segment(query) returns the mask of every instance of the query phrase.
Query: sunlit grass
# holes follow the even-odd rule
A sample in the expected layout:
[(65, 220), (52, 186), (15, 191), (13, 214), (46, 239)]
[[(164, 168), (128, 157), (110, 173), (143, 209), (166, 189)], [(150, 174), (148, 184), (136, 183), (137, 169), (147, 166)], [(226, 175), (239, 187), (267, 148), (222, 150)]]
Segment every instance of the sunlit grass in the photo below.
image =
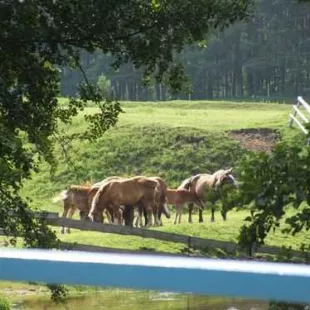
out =
[[(279, 129), (285, 138), (293, 138), (299, 134), (298, 130), (288, 129), (288, 114), (293, 109), (291, 105), (263, 103), (243, 103), (207, 101), (173, 101), (169, 102), (121, 102), (125, 113), (121, 113), (116, 128), (111, 129), (97, 142), (75, 142), (70, 152), (71, 158), (77, 167), (78, 178), (69, 163), (62, 157), (60, 148), (54, 149), (59, 163), (54, 179), (51, 180), (47, 164), (42, 164), (40, 173), (33, 175), (33, 179), (25, 183), (22, 195), (32, 198), (31, 207), (62, 213), (61, 203), (54, 204), (50, 201), (61, 190), (72, 184), (76, 184), (86, 180), (98, 181), (112, 175), (134, 175), (141, 174), (162, 176), (170, 187), (176, 187), (184, 179), (195, 173), (211, 171), (220, 167), (234, 165), (246, 151), (240, 148), (238, 142), (232, 140), (224, 131), (235, 129), (265, 127)], [(195, 223), (187, 224), (187, 215), (183, 215), (183, 224), (173, 225), (174, 213), (171, 220), (164, 219), (164, 227), (155, 229), (205, 238), (236, 242), (247, 211), (237, 211), (231, 211), (228, 215), (228, 220), (224, 223), (218, 212), (215, 223), (210, 223), (210, 214), (206, 212), (204, 223), (199, 224), (197, 218)], [(134, 249), (148, 248), (159, 251), (178, 252), (184, 250), (184, 245), (142, 238), (110, 234), (103, 234), (73, 230), (71, 235), (57, 235), (64, 241), (98, 245), (117, 248)], [(267, 239), (267, 244), (279, 246), (292, 246), (297, 249), (307, 238), (307, 233), (302, 233), (295, 237), (282, 235), (279, 229), (275, 234), (271, 233)], [(73, 124), (64, 128), (66, 132), (82, 132), (87, 127), (83, 115), (97, 112), (95, 107), (87, 107), (73, 122)], [(186, 141), (193, 136), (203, 137), (202, 143), (198, 144)], [(66, 99), (60, 98), (61, 103), (65, 105)]]

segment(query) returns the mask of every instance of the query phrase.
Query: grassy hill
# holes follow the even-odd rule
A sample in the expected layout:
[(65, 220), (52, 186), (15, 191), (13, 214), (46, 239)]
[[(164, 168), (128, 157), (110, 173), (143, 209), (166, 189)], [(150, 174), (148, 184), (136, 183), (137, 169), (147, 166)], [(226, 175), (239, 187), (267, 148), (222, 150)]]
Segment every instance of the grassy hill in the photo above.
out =
[[(298, 130), (287, 129), (288, 115), (293, 106), (261, 103), (200, 102), (174, 101), (176, 102), (126, 102), (122, 103), (124, 111), (120, 116), (117, 127), (110, 130), (96, 142), (74, 142), (69, 153), (74, 165), (70, 164), (62, 155), (61, 147), (57, 146), (55, 150), (58, 161), (58, 167), (54, 177), (50, 179), (49, 168), (46, 164), (42, 164), (39, 173), (35, 174), (24, 186), (22, 193), (25, 197), (31, 198), (33, 207), (51, 211), (62, 212), (62, 204), (52, 204), (51, 199), (69, 185), (82, 183), (87, 180), (98, 181), (112, 175), (130, 176), (143, 174), (162, 176), (172, 188), (178, 186), (185, 178), (200, 172), (213, 172), (218, 169), (235, 165), (247, 151), (229, 134), (229, 130), (252, 128), (269, 128), (279, 130), (284, 139), (295, 139), (301, 136)], [(158, 229), (195, 236), (234, 241), (238, 235), (239, 229), (248, 211), (231, 211), (225, 223), (217, 213), (215, 223), (210, 223), (208, 211), (205, 212), (205, 223), (198, 223), (188, 224), (186, 214), (181, 225), (173, 225), (174, 213), (170, 221), (165, 219), (164, 226)], [(69, 235), (59, 236), (65, 241), (95, 244), (105, 246), (134, 249), (141, 248), (150, 248), (163, 251), (178, 252), (183, 249), (181, 245), (133, 237), (74, 231)], [(292, 245), (297, 248), (307, 236), (301, 235), (295, 239), (276, 233), (268, 238), (268, 243), (274, 245)], [(70, 132), (81, 132), (86, 125), (83, 119), (83, 113), (93, 113), (97, 110), (90, 106), (76, 118), (72, 125), (65, 129)], [(60, 102), (65, 105), (65, 99)]]

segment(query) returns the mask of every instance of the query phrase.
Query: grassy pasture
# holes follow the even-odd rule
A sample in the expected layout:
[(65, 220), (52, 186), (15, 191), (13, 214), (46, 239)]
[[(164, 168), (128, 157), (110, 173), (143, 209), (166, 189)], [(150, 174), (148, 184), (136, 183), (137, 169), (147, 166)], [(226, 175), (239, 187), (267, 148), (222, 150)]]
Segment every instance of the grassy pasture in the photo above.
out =
[[(214, 101), (172, 101), (168, 102), (122, 102), (122, 106), (124, 113), (120, 114), (119, 125), (126, 125), (133, 124), (137, 126), (145, 126), (153, 124), (169, 127), (188, 127), (210, 131), (220, 131), (245, 128), (260, 128), (265, 127), (278, 129), (286, 126), (288, 122), (288, 114), (292, 109), (292, 105), (268, 103), (248, 103), (236, 102)], [(85, 128), (81, 122), (84, 114), (94, 113), (96, 109), (92, 107), (88, 107), (77, 118), (70, 130), (81, 130)], [(65, 104), (66, 100), (62, 99), (62, 104)]]
[[(21, 194), (32, 199), (31, 205), (36, 208), (58, 212), (62, 211), (61, 203), (55, 204), (51, 203), (52, 198), (69, 185), (88, 180), (97, 181), (111, 175), (158, 175), (164, 178), (173, 189), (184, 179), (198, 172), (211, 172), (225, 166), (233, 166), (247, 151), (227, 134), (227, 130), (249, 128), (261, 128), (265, 127), (279, 129), (284, 139), (294, 139), (302, 135), (297, 129), (287, 129), (289, 111), (293, 110), (291, 105), (259, 103), (245, 103), (202, 101), (197, 102), (187, 101), (167, 102), (122, 102), (124, 112), (120, 115), (118, 125), (109, 131), (96, 142), (74, 142), (70, 150), (71, 158), (75, 164), (76, 172), (62, 156), (60, 147), (56, 146), (55, 153), (58, 159), (58, 167), (55, 175), (51, 180), (47, 164), (41, 164), (41, 171), (25, 184)], [(220, 214), (216, 213), (216, 221), (210, 224), (210, 215), (207, 210), (204, 216), (205, 222), (199, 225), (197, 216), (194, 219), (195, 223), (188, 225), (185, 213), (182, 225), (173, 225), (174, 211), (170, 220), (164, 219), (164, 226), (158, 229), (165, 231), (221, 240), (236, 241), (240, 227), (247, 214), (247, 209), (238, 211), (231, 211), (226, 222), (222, 220)], [(59, 235), (61, 240), (120, 248), (137, 249), (145, 248), (170, 252), (180, 252), (185, 246), (171, 243), (134, 237), (74, 231), (69, 235)], [(272, 245), (290, 245), (297, 249), (306, 239), (306, 234), (301, 233), (298, 237), (284, 236), (278, 232), (268, 237), (267, 244)], [(82, 114), (95, 112), (96, 108), (89, 106), (74, 120), (73, 124), (63, 129), (69, 132), (78, 132), (87, 128)], [(65, 99), (61, 99), (60, 103), (65, 105)]]

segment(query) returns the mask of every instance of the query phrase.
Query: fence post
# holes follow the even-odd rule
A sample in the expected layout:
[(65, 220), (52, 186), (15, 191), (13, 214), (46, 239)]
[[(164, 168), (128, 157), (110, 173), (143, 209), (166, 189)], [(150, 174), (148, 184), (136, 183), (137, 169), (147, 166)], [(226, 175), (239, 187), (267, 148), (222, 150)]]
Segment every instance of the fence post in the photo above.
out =
[[(289, 127), (291, 128), (293, 124), (294, 120), (294, 119), (290, 117)], [(296, 107), (298, 108), (300, 104), (299, 100), (298, 99), (297, 97), (296, 103)], [(297, 110), (295, 110), (293, 115), (295, 118), (297, 114)]]

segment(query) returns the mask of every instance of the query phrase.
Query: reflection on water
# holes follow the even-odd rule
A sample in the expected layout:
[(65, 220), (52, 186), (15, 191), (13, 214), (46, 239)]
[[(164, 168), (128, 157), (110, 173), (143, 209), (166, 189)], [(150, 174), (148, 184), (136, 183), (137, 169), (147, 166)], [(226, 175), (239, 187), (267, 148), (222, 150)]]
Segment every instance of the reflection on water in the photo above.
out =
[(95, 293), (89, 293), (78, 296), (80, 297), (69, 298), (65, 304), (53, 304), (48, 297), (24, 297), (17, 300), (13, 300), (13, 309), (56, 310), (60, 309), (71, 310), (87, 310), (91, 309), (128, 310), (165, 310), (163, 309), (178, 310), (184, 309), (191, 310), (264, 310), (268, 310), (268, 304), (264, 302), (260, 302), (244, 300), (232, 299), (213, 298), (201, 296), (179, 294), (163, 292), (142, 292), (118, 290), (108, 290)]

